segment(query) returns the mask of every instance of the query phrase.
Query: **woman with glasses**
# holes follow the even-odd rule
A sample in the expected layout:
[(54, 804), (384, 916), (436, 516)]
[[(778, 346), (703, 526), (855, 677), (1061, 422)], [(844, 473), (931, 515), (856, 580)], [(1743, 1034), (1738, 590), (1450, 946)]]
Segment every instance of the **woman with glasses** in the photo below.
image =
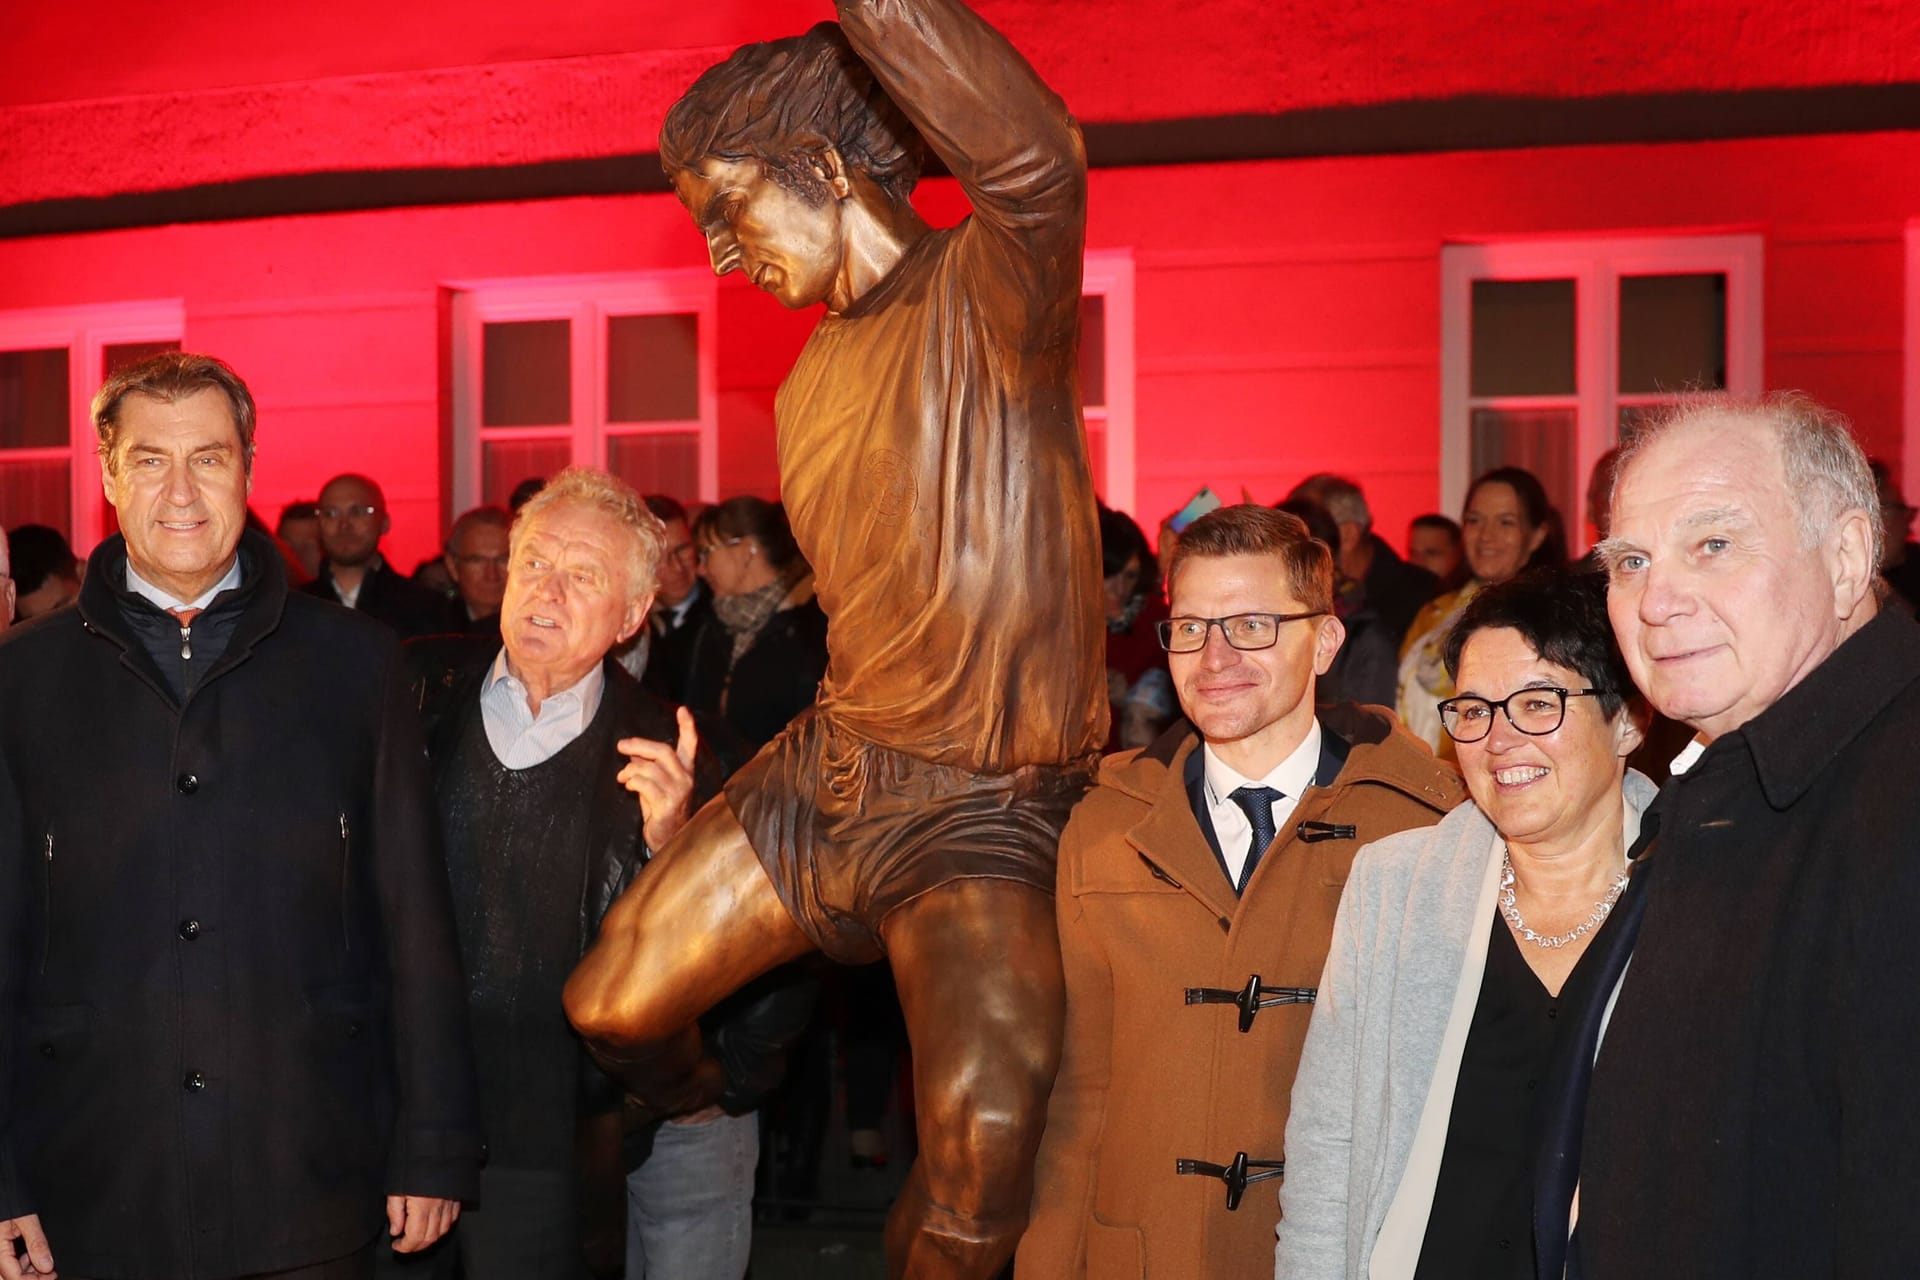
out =
[(1554, 1050), (1560, 1004), (1575, 1002), (1592, 973), (1581, 965), (1629, 879), (1627, 856), (1655, 788), (1624, 762), (1642, 736), (1628, 703), (1633, 689), (1608, 621), (1602, 577), (1561, 568), (1531, 572), (1476, 594), (1445, 639), (1445, 663), (1459, 690), (1437, 708), (1472, 798), (1433, 827), (1400, 833), (1360, 850), (1345, 886), (1292, 1098), (1276, 1268), (1278, 1279), (1493, 1280), (1533, 1276), (1531, 1197), (1535, 1099)]
[(1454, 691), (1443, 658), (1444, 640), (1464, 606), (1483, 588), (1507, 581), (1527, 568), (1565, 563), (1566, 553), (1559, 518), (1537, 476), (1519, 467), (1499, 467), (1476, 478), (1468, 492), (1461, 519), (1464, 557), (1471, 576), (1463, 585), (1428, 602), (1412, 621), (1400, 649), (1396, 709), (1403, 723), (1445, 759), (1453, 759), (1453, 740), (1443, 731), (1434, 707)]
[(781, 506), (756, 497), (741, 495), (700, 511), (693, 528), (699, 568), (713, 594), (714, 615), (694, 640), (685, 683), (685, 702), (691, 709), (717, 714), (743, 739), (746, 757), (759, 750), (813, 701), (827, 662), (827, 620), (814, 596), (812, 571), (798, 549)]

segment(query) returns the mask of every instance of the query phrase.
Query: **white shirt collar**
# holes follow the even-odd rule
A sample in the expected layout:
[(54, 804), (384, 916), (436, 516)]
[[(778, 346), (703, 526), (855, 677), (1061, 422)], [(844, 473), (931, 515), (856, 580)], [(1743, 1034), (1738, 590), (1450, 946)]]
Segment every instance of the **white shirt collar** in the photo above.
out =
[(1209, 804), (1215, 806), (1228, 802), (1233, 791), (1246, 786), (1270, 786), (1288, 798), (1296, 801), (1312, 783), (1318, 767), (1323, 732), (1315, 718), (1298, 747), (1261, 779), (1249, 779), (1221, 760), (1210, 743), (1203, 745), (1205, 779)]
[(204, 609), (222, 592), (239, 587), (242, 581), (240, 558), (236, 553), (225, 574), (208, 590), (192, 601), (182, 601), (141, 577), (129, 562), (126, 568), (126, 586), (129, 591), (148, 600), (163, 610)]
[(1669, 774), (1676, 777), (1685, 774), (1697, 763), (1709, 744), (1702, 736), (1696, 736), (1687, 745), (1669, 764)]
[(509, 670), (506, 650), (503, 646), (482, 686), (480, 697), (484, 727), (497, 759), (508, 768), (523, 769), (545, 762), (580, 736), (594, 719), (604, 695), (605, 676), (603, 664), (596, 662), (578, 682), (543, 699), (537, 715), (529, 709), (525, 684)]

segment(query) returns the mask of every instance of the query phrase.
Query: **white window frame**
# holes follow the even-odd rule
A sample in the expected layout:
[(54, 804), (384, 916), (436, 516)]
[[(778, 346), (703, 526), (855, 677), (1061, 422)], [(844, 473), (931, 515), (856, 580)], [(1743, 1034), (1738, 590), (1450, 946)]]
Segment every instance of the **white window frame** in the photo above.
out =
[[(718, 501), (717, 280), (706, 269), (671, 269), (637, 273), (482, 280), (451, 283), (451, 384), (452, 408), (451, 493), (455, 515), (482, 502), (482, 441), (555, 438), (562, 424), (537, 427), (485, 427), (481, 426), (483, 325), (494, 322), (565, 319), (571, 321), (571, 388), (570, 461), (573, 465), (605, 466), (604, 442), (609, 436), (695, 433), (698, 440), (698, 493), (673, 496), (708, 502)], [(698, 420), (608, 424), (606, 321), (613, 316), (691, 313), (697, 315)]]
[(1910, 503), (1920, 490), (1920, 217), (1907, 223), (1905, 238), (1905, 329), (1904, 430), (1902, 438), (1903, 491)]
[(1104, 337), (1105, 405), (1100, 409), (1086, 411), (1087, 419), (1097, 420), (1104, 435), (1105, 465), (1100, 487), (1108, 507), (1132, 513), (1136, 497), (1135, 415), (1135, 352), (1134, 329), (1135, 265), (1131, 248), (1086, 251), (1082, 295), (1102, 297), (1104, 305)]
[(105, 347), (132, 343), (184, 341), (184, 304), (176, 299), (19, 311), (0, 311), (0, 351), (66, 347), (69, 353), (69, 444), (4, 452), (7, 461), (67, 461), (69, 465), (69, 527), (66, 531), (76, 554), (84, 558), (99, 541), (106, 503), (97, 459), (97, 436), (90, 417), (91, 400), (103, 381), (100, 372)]
[[(1503, 241), (1444, 245), (1441, 252), (1442, 345), (1441, 358), (1441, 511), (1459, 512), (1471, 479), (1471, 414), (1477, 408), (1521, 409), (1576, 402), (1576, 483), (1582, 486), (1600, 457), (1617, 443), (1618, 410), (1637, 403), (1665, 403), (1680, 397), (1667, 394), (1623, 395), (1618, 392), (1618, 282), (1621, 276), (1723, 273), (1727, 282), (1726, 389), (1736, 395), (1759, 396), (1763, 385), (1763, 240), (1759, 235), (1674, 235)], [(1470, 394), (1471, 294), (1474, 280), (1535, 280), (1574, 279), (1576, 314), (1575, 394), (1570, 397), (1474, 397)], [(1562, 512), (1571, 533), (1581, 528), (1583, 512)]]

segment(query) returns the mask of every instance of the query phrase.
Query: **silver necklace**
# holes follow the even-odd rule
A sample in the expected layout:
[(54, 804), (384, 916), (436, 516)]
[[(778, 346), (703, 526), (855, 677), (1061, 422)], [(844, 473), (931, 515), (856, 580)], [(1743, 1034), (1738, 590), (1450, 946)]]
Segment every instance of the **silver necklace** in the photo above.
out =
[(1516, 934), (1529, 943), (1544, 948), (1561, 948), (1581, 939), (1600, 925), (1611, 912), (1628, 883), (1629, 873), (1624, 867), (1607, 893), (1595, 906), (1590, 915), (1570, 932), (1550, 937), (1541, 935), (1525, 924), (1516, 904), (1516, 879), (1511, 862), (1510, 852), (1503, 843), (1502, 875), (1499, 902), (1501, 912)]

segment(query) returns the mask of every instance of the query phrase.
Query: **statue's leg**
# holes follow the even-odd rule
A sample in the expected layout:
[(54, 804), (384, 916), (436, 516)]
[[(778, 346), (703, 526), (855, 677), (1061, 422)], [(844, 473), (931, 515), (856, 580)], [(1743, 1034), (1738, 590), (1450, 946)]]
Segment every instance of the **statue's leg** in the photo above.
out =
[(650, 1106), (668, 1115), (705, 1105), (719, 1092), (717, 1065), (703, 1056), (697, 1020), (706, 1010), (754, 978), (813, 949), (781, 900), (723, 795), (703, 807), (608, 911), (595, 943), (569, 978), (564, 995), (568, 1016), (593, 1047), (596, 1058)]
[(1052, 897), (1040, 889), (1015, 881), (983, 878), (954, 881), (905, 904), (889, 916), (883, 930), (912, 1044), (920, 1156), (887, 1222), (886, 1243), (890, 1277), (918, 1280), (988, 1280), (1008, 1261), (1027, 1222), (1035, 1159), (1060, 1051), (1065, 992)]

